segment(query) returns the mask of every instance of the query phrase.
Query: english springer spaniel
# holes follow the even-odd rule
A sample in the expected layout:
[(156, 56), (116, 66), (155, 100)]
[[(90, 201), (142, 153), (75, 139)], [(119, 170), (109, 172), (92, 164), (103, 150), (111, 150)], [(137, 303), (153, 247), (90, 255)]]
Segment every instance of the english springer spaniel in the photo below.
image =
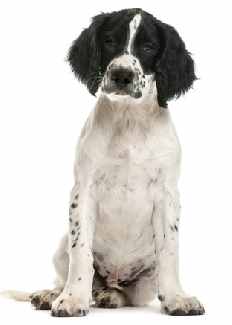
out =
[(181, 148), (167, 106), (169, 100), (180, 96), (190, 89), (196, 77), (194, 71), (194, 63), (182, 40), (176, 30), (141, 9), (127, 9), (116, 12), (103, 13), (94, 17), (90, 26), (82, 31), (81, 35), (73, 42), (68, 55), (68, 59), (73, 71), (80, 81), (86, 85), (90, 93), (96, 96), (96, 104), (83, 129), (77, 146), (75, 166), (75, 183), (71, 193), (69, 216), (69, 232), (63, 238), (54, 258), (57, 277), (55, 289), (17, 297), (23, 299), (30, 299), (36, 309), (51, 309), (52, 316), (85, 316), (93, 302), (97, 307), (112, 308), (127, 306), (142, 306), (150, 302), (157, 296), (161, 303), (162, 311), (170, 315), (204, 315), (204, 308), (197, 298), (187, 295), (180, 284), (178, 268), (178, 244), (180, 212), (179, 195), (177, 185), (180, 170)]

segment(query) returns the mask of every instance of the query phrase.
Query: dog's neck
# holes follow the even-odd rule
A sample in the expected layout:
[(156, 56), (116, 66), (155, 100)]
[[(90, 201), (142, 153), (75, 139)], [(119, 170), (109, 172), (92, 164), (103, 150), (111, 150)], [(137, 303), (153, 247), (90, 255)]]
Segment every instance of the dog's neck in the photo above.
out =
[(151, 96), (143, 98), (140, 100), (134, 99), (127, 96), (121, 96), (121, 98), (101, 94), (98, 98), (95, 109), (94, 116), (94, 123), (99, 127), (106, 130), (111, 133), (116, 133), (125, 134), (132, 133), (141, 131), (143, 133), (149, 131), (158, 115), (160, 114), (161, 110), (159, 106), (155, 96)]

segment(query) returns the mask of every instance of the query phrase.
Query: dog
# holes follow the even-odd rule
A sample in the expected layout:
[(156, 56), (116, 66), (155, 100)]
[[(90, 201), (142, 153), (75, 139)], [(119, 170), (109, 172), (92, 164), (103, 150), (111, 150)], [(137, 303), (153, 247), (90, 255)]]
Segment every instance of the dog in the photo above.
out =
[(54, 258), (57, 277), (55, 289), (28, 294), (10, 293), (20, 300), (29, 300), (36, 309), (51, 309), (51, 315), (60, 317), (83, 316), (87, 315), (92, 302), (98, 307), (113, 308), (128, 306), (145, 306), (157, 296), (160, 301), (162, 311), (170, 315), (201, 315), (205, 313), (204, 308), (197, 298), (187, 295), (183, 290), (180, 282), (178, 270), (178, 245), (180, 210), (179, 195), (177, 186), (180, 168), (181, 152), (179, 141), (168, 110), (168, 101), (181, 95), (188, 91), (196, 79), (193, 60), (178, 32), (172, 27), (162, 22), (143, 10), (138, 8), (100, 14), (94, 17), (90, 26), (82, 31), (80, 35), (73, 43), (68, 54), (68, 60), (75, 75), (97, 99), (95, 107), (86, 122), (80, 136), (76, 152), (75, 169), (75, 183), (71, 193), (69, 216), (69, 231), (62, 240)]

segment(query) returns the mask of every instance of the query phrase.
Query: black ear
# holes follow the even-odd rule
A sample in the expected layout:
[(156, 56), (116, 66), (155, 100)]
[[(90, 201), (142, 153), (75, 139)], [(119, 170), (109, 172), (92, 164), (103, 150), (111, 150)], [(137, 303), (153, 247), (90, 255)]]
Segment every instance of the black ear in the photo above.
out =
[(98, 35), (98, 29), (102, 24), (106, 15), (101, 13), (100, 15), (93, 17), (92, 23), (89, 27), (83, 30), (79, 37), (73, 43), (69, 51), (68, 56), (68, 60), (71, 66), (72, 70), (80, 81), (86, 84), (91, 94), (95, 94), (97, 90), (98, 86), (98, 82), (99, 78), (96, 78), (99, 76), (101, 68), (100, 66), (101, 58), (101, 49), (99, 48)]
[(160, 56), (157, 62), (156, 69), (156, 79), (158, 95), (158, 99), (159, 105), (163, 107), (167, 107), (167, 101), (174, 97), (178, 97), (186, 92), (191, 86), (196, 78), (194, 71), (194, 63), (189, 53), (186, 49), (183, 41), (180, 37), (176, 30), (172, 27), (157, 20), (156, 25), (158, 29), (161, 46), (160, 49)]

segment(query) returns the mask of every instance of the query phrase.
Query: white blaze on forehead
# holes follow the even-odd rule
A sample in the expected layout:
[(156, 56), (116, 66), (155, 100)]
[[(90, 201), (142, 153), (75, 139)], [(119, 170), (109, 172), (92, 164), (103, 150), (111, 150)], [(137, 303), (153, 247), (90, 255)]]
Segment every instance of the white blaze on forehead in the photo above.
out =
[(132, 47), (134, 39), (136, 34), (141, 21), (141, 14), (136, 14), (132, 20), (131, 21), (129, 25), (129, 39), (128, 43), (127, 48), (128, 53), (131, 54)]

